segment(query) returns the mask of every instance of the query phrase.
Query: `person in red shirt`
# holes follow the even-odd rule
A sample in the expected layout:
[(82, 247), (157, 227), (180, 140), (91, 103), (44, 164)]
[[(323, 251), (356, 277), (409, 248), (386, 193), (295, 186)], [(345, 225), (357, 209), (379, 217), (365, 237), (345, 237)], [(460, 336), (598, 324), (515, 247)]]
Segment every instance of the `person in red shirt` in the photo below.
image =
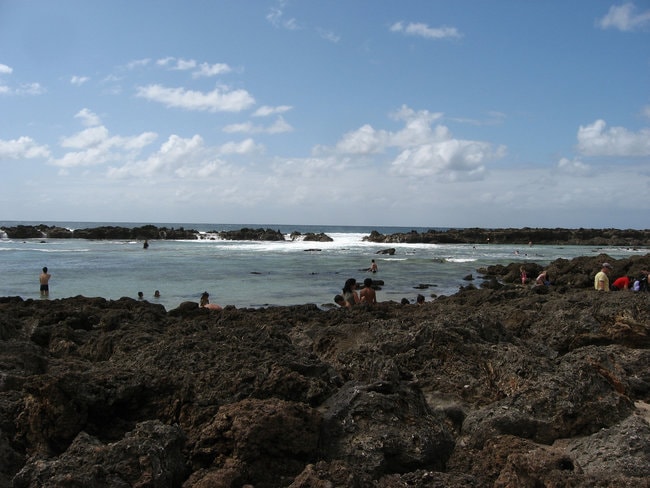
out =
[(612, 288), (619, 290), (628, 290), (630, 286), (630, 278), (626, 276), (624, 276), (617, 278), (612, 284)]

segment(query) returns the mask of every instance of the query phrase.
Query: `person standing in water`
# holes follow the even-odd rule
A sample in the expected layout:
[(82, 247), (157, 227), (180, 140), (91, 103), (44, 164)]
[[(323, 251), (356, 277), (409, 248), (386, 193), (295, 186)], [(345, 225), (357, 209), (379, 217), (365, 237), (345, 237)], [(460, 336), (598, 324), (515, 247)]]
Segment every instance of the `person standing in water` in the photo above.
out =
[(52, 275), (48, 271), (48, 267), (43, 267), (42, 272), (39, 277), (40, 289), (40, 293), (41, 297), (49, 297), (49, 281)]

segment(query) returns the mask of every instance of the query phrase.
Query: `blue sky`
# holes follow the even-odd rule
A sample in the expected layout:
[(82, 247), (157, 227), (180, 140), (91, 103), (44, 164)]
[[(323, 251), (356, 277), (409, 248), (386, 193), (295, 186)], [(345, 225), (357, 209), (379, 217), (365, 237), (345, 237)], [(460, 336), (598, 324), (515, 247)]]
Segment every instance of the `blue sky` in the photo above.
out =
[(560, 0), (424, 0), (392, 1), (368, 0), (174, 1), (0, 0), (0, 220), (177, 222), (458, 227), (589, 227), (648, 228), (650, 204), (650, 1)]

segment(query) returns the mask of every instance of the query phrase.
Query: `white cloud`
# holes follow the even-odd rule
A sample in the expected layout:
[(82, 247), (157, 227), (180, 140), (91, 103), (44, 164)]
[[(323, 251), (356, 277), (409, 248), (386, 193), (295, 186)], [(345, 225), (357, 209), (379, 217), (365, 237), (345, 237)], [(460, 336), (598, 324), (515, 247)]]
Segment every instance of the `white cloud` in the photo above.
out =
[(87, 108), (84, 108), (78, 112), (74, 117), (82, 120), (83, 125), (88, 127), (100, 125), (102, 120), (95, 114)]
[(274, 27), (287, 29), (288, 30), (295, 30), (299, 29), (298, 23), (295, 18), (291, 18), (287, 19), (284, 16), (284, 8), (286, 5), (286, 1), (278, 1), (278, 7), (272, 7), (266, 17), (266, 18)]
[(650, 10), (638, 13), (635, 4), (630, 2), (625, 4), (611, 7), (606, 15), (596, 23), (603, 29), (612, 28), (627, 32), (636, 30), (644, 27), (650, 24)]
[(244, 154), (263, 153), (264, 147), (255, 143), (253, 139), (248, 138), (239, 142), (229, 142), (224, 144), (220, 146), (219, 150), (220, 154), (226, 155), (231, 154), (237, 154), (241, 155)]
[(440, 175), (451, 181), (470, 179), (483, 179), (486, 169), (484, 163), (491, 159), (496, 159), (503, 156), (504, 149), (500, 148), (494, 151), (491, 144), (477, 141), (452, 140), (442, 142), (420, 145), (402, 151), (392, 163), (392, 169), (396, 174), (414, 177)]
[(171, 70), (180, 71), (184, 71), (193, 70), (192, 75), (193, 78), (206, 77), (213, 77), (222, 74), (228, 73), (232, 71), (231, 67), (227, 64), (221, 63), (210, 64), (206, 62), (200, 63), (193, 59), (186, 59), (171, 57), (167, 57), (156, 60), (156, 64), (162, 67), (166, 67)]
[(462, 36), (455, 27), (446, 27), (446, 26), (435, 28), (430, 27), (424, 23), (404, 23), (402, 20), (393, 24), (390, 28), (390, 32), (397, 32), (430, 39), (460, 38)]
[(23, 136), (17, 139), (11, 140), (4, 140), (0, 139), (0, 159), (12, 159), (16, 160), (23, 159), (28, 159), (42, 157), (49, 157), (50, 152), (47, 146), (43, 145), (39, 145), (30, 137)]
[(650, 128), (643, 128), (637, 133), (632, 132), (622, 127), (612, 127), (607, 129), (605, 120), (599, 119), (590, 125), (584, 126), (580, 126), (577, 134), (578, 144), (578, 150), (583, 154), (589, 156), (612, 156), (627, 157), (650, 156)]
[[(157, 138), (157, 134), (152, 132), (145, 132), (135, 136), (126, 137), (110, 135), (106, 127), (100, 125), (87, 128), (71, 136), (62, 138), (60, 146), (66, 149), (73, 149), (73, 151), (67, 152), (60, 158), (50, 158), (49, 164), (66, 169), (76, 167), (84, 167), (101, 165), (106, 163), (133, 159), (145, 147), (149, 145)], [(89, 109), (84, 109), (74, 116), (93, 123), (100, 121)]]
[(121, 166), (108, 168), (107, 177), (115, 179), (119, 179), (135, 177), (140, 178), (151, 178), (155, 181), (176, 177), (186, 179), (194, 178), (203, 179), (218, 173), (223, 175), (231, 174), (233, 170), (226, 163), (219, 159), (217, 148), (206, 147), (201, 136), (195, 135), (190, 138), (184, 138), (172, 134), (161, 146), (159, 150), (142, 160), (132, 160)]
[(192, 73), (192, 76), (196, 78), (199, 77), (211, 77), (216, 76), (222, 74), (231, 72), (233, 70), (227, 64), (221, 63), (211, 64), (205, 63), (201, 63), (198, 69)]
[(489, 142), (455, 139), (447, 127), (439, 124), (432, 128), (432, 124), (441, 118), (443, 114), (424, 111), (416, 111), (404, 106), (392, 114), (392, 118), (405, 122), (404, 128), (394, 132), (383, 130), (377, 130), (367, 124), (356, 130), (346, 133), (337, 144), (335, 148), (338, 153), (352, 155), (369, 155), (382, 153), (395, 148), (398, 152), (390, 165), (392, 174), (415, 177), (436, 175), (448, 180), (479, 179), (483, 177), (486, 171), (485, 164), (489, 161), (501, 158), (506, 154), (505, 146), (496, 147)]
[(331, 31), (323, 29), (317, 29), (318, 32), (321, 38), (333, 43), (337, 43), (341, 40), (340, 36)]
[(14, 70), (10, 67), (4, 64), (1, 64), (0, 62), (0, 74), (11, 74), (13, 71)]
[(130, 61), (132, 62), (127, 63), (126, 68), (130, 70), (146, 66), (151, 63), (151, 59), (147, 58), (143, 58), (143, 59), (136, 60)]
[(80, 86), (90, 80), (90, 78), (85, 76), (76, 76), (76, 75), (71, 77), (70, 82), (72, 84), (78, 86)]
[(241, 89), (229, 91), (228, 89), (215, 88), (213, 91), (205, 93), (198, 91), (188, 90), (184, 88), (169, 88), (156, 84), (137, 88), (136, 96), (152, 101), (160, 103), (171, 108), (179, 108), (187, 110), (217, 112), (221, 111), (230, 112), (238, 112), (246, 109), (255, 104), (254, 98), (245, 90)]
[(252, 134), (257, 133), (264, 133), (271, 134), (284, 133), (293, 131), (293, 127), (289, 124), (283, 118), (279, 116), (274, 123), (269, 126), (257, 126), (249, 122), (229, 125), (223, 128), (223, 131), (227, 133), (248, 133)]
[(294, 107), (286, 105), (283, 105), (275, 107), (268, 106), (264, 105), (257, 109), (251, 116), (258, 117), (264, 117), (276, 114), (281, 114), (291, 110)]
[(370, 124), (366, 124), (356, 130), (349, 132), (343, 135), (342, 139), (335, 145), (338, 152), (348, 154), (364, 155), (375, 154), (382, 152), (388, 144), (390, 136), (388, 132), (380, 130), (375, 130)]
[(35, 82), (33, 83), (29, 83), (20, 85), (19, 87), (15, 89), (13, 93), (20, 95), (40, 95), (46, 92), (45, 88), (43, 88), (39, 83)]
[(558, 169), (563, 173), (578, 176), (590, 176), (593, 172), (591, 167), (583, 162), (577, 159), (572, 160), (565, 158), (561, 158), (557, 164)]

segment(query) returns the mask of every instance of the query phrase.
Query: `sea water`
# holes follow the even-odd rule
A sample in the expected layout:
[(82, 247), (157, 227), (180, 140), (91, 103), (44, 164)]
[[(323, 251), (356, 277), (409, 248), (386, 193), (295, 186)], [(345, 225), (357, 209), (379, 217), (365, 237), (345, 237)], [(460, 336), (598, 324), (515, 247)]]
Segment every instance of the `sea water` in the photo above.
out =
[[(533, 262), (543, 266), (556, 259), (605, 253), (614, 258), (646, 253), (647, 249), (584, 246), (508, 245), (479, 243), (471, 244), (377, 244), (362, 240), (373, 230), (386, 234), (416, 230), (422, 233), (426, 228), (308, 226), (231, 224), (154, 224), (158, 227), (196, 229), (200, 240), (150, 240), (148, 249), (143, 249), (143, 242), (131, 240), (39, 239), (10, 239), (0, 233), (0, 296), (20, 296), (25, 299), (40, 298), (38, 276), (43, 266), (47, 266), (51, 274), (49, 299), (80, 296), (116, 299), (125, 296), (135, 298), (142, 292), (145, 300), (164, 305), (169, 310), (186, 301), (198, 301), (202, 292), (208, 291), (212, 303), (242, 307), (259, 307), (313, 303), (319, 306), (329, 306), (348, 278), (352, 277), (361, 283), (368, 277), (385, 282), (377, 294), (378, 301), (409, 299), (412, 303), (419, 292), (429, 300), (433, 295), (451, 295), (468, 282), (463, 279), (468, 275), (478, 276), (477, 269), (488, 265)], [(285, 242), (265, 242), (220, 240), (215, 233), (219, 231), (240, 229), (244, 227), (280, 230), (286, 237)], [(43, 222), (71, 229), (92, 228), (107, 225), (130, 227), (145, 225), (136, 223), (66, 222)], [(293, 231), (326, 233), (334, 242), (315, 242), (289, 238)], [(0, 222), (2, 226), (37, 225), (41, 222)], [(366, 272), (374, 258), (380, 270), (376, 274)], [(377, 254), (388, 248), (395, 248), (395, 255)], [(153, 297), (155, 290), (159, 290), (160, 298)]]

